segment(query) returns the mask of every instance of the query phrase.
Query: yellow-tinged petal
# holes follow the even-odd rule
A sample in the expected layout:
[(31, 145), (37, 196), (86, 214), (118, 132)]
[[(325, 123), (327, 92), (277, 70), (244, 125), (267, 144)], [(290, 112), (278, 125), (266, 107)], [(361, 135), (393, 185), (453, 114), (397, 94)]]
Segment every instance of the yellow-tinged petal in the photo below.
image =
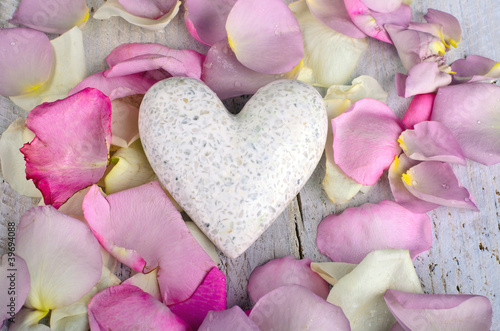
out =
[(414, 182), (411, 175), (410, 171), (409, 171), (406, 173), (402, 174), (402, 178), (407, 185), (412, 186)]

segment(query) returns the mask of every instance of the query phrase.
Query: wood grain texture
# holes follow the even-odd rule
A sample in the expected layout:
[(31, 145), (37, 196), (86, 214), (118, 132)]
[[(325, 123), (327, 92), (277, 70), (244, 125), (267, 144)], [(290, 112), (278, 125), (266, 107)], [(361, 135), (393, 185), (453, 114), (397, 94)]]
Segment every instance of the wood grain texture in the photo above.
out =
[[(480, 213), (441, 207), (429, 213), (433, 220), (434, 242), (430, 251), (422, 254), (414, 262), (425, 293), (472, 293), (486, 295), (494, 306), (493, 330), (500, 330), (500, 256), (499, 252), (500, 230), (500, 165), (488, 167), (469, 161), (465, 166), (453, 166), (461, 182), (472, 193), (480, 209)], [(326, 216), (366, 202), (376, 202), (392, 198), (386, 178), (382, 178), (368, 194), (358, 194), (346, 205), (333, 205), (320, 187), (325, 171), (323, 158), (316, 170), (299, 195), (278, 219), (248, 251), (235, 260), (220, 255), (220, 268), (227, 274), (228, 292), (228, 306), (239, 305), (245, 309), (252, 306), (246, 291), (248, 277), (254, 268), (272, 259), (291, 254), (297, 257), (307, 256), (315, 261), (328, 261), (328, 258), (319, 253), (315, 243), (317, 225)], [(422, 21), (427, 8), (435, 8), (454, 14), (462, 24), (464, 40), (448, 56), (449, 62), (470, 54), (477, 54), (500, 61), (500, 6), (496, 0), (413, 0), (413, 20)], [(90, 19), (83, 31), (88, 75), (106, 69), (105, 58), (114, 47), (127, 42), (158, 42), (173, 48), (190, 48), (205, 54), (207, 47), (193, 41), (185, 29), (181, 12), (165, 30), (158, 32), (148, 31), (131, 25), (119, 18), (102, 21)], [(352, 75), (352, 79), (364, 73), (375, 77), (389, 93), (388, 105), (401, 117), (410, 102), (397, 96), (394, 87), (394, 73), (405, 72), (392, 46), (369, 39), (368, 48)], [(0, 254), (6, 250), (6, 221), (19, 221), (21, 215), (38, 201), (17, 194), (0, 178)], [(6, 98), (0, 97), (0, 133), (16, 118), (27, 114), (15, 106)], [(5, 0), (0, 2), (0, 26), (9, 27), (8, 21), (20, 0)], [(230, 108), (237, 109), (246, 101), (242, 99), (225, 102)], [(131, 274), (128, 269), (119, 267), (116, 272), (123, 280)], [(104, 0), (87, 0), (93, 13)]]

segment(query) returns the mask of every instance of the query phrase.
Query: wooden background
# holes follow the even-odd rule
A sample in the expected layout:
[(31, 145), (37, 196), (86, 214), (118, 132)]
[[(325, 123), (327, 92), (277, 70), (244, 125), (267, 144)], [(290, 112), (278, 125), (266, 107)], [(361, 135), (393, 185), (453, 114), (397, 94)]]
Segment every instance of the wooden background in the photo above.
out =
[[(500, 256), (499, 251), (500, 229), (500, 165), (487, 167), (468, 160), (466, 166), (453, 166), (461, 182), (474, 196), (480, 212), (441, 207), (429, 213), (433, 221), (434, 240), (431, 250), (422, 254), (413, 261), (425, 293), (478, 294), (487, 296), (492, 301), (494, 313), (492, 330), (500, 330)], [(335, 205), (330, 202), (320, 186), (325, 172), (323, 158), (316, 170), (301, 192), (277, 220), (249, 250), (236, 260), (220, 256), (220, 268), (227, 274), (228, 292), (228, 307), (239, 304), (244, 310), (251, 305), (246, 291), (247, 279), (254, 268), (272, 259), (291, 254), (298, 258), (308, 257), (314, 261), (328, 261), (326, 257), (319, 253), (315, 244), (317, 224), (327, 215), (341, 212), (347, 208), (369, 202), (375, 203), (392, 197), (385, 177), (367, 194), (359, 194), (346, 205)], [(182, 17), (183, 10), (164, 31), (153, 32), (133, 26), (118, 17), (105, 21), (92, 20), (92, 13), (103, 4), (104, 0), (87, 0), (91, 11), (91, 18), (83, 30), (88, 74), (106, 69), (105, 58), (114, 47), (126, 42), (152, 42), (161, 43), (173, 48), (189, 48), (205, 53), (208, 48), (195, 42), (186, 31)], [(412, 7), (414, 21), (422, 21), (427, 8), (434, 8), (448, 12), (457, 17), (462, 26), (464, 39), (456, 50), (448, 53), (449, 62), (470, 54), (477, 54), (500, 61), (500, 0), (414, 0)], [(364, 74), (374, 76), (389, 93), (388, 104), (401, 118), (409, 101), (396, 96), (394, 85), (394, 73), (404, 71), (393, 46), (369, 39), (368, 47), (351, 78)], [(21, 215), (38, 201), (18, 195), (0, 178), (0, 224), (0, 253), (5, 252), (7, 232), (6, 221), (19, 221)], [(25, 117), (26, 113), (11, 103), (9, 99), (0, 97), (0, 132), (4, 131), (13, 120), (20, 116)], [(0, 5), (0, 26), (9, 27), (7, 21), (15, 10), (19, 0), (1, 0)], [(123, 278), (128, 277), (128, 270), (124, 268), (116, 271)]]

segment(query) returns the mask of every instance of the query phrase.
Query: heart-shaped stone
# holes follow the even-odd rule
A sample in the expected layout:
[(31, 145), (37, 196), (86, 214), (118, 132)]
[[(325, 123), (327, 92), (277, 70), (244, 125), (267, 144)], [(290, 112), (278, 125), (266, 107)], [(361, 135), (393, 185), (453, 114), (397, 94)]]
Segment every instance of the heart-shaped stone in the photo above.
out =
[(239, 114), (233, 115), (228, 112), (216, 94), (200, 81), (187, 78), (170, 78), (154, 85), (146, 94), (140, 107), (139, 128), (142, 143), (150, 164), (164, 186), (192, 219), (223, 253), (230, 257), (237, 257), (251, 245), (279, 215), (300, 190), (314, 170), (323, 152), (327, 133), (327, 117), (322, 98), (312, 86), (293, 80), (276, 81), (260, 89), (247, 103)]

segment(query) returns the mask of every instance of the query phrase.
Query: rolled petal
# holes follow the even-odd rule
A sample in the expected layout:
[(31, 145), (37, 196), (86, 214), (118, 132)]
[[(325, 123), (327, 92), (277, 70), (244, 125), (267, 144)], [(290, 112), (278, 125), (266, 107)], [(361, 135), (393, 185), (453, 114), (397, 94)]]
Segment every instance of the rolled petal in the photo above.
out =
[(476, 55), (469, 55), (464, 59), (460, 59), (453, 62), (451, 66), (451, 70), (457, 73), (453, 75), (454, 82), (474, 82), (488, 80), (492, 80), (500, 78), (500, 63), (494, 61), (488, 58)]
[(139, 138), (138, 121), (138, 117), (139, 109), (131, 104), (120, 99), (111, 101), (112, 110), (111, 125), (112, 136), (111, 145), (122, 147), (128, 147)]
[(413, 160), (408, 157), (404, 154), (401, 154), (398, 158), (397, 156), (389, 169), (388, 177), (392, 194), (397, 203), (415, 213), (425, 213), (434, 209), (441, 205), (437, 204), (419, 199), (409, 191), (404, 184), (403, 175), (412, 167), (420, 163), (419, 161)]
[(26, 262), (30, 275), (30, 291), (25, 303), (25, 307), (47, 312), (52, 309), (70, 305), (78, 300), (95, 286), (101, 277), (102, 263), (99, 244), (89, 229), (84, 223), (63, 214), (50, 206), (30, 208), (21, 218), (16, 237), (16, 251)]
[(168, 306), (171, 310), (171, 311), (188, 323), (194, 330), (198, 329), (207, 315), (208, 311), (221, 311), (226, 309), (226, 276), (217, 267), (213, 267), (209, 272), (201, 285), (196, 290), (190, 298), (183, 302)]
[(187, 28), (191, 35), (198, 41), (207, 45), (212, 46), (216, 43), (227, 38), (225, 26), (228, 15), (236, 1), (237, 0), (226, 0), (218, 1), (216, 6), (212, 2), (203, 0), (185, 0), (184, 5), (186, 11), (184, 17)]
[(138, 287), (145, 292), (153, 296), (153, 297), (161, 302), (162, 301), (161, 294), (159, 286), (157, 277), (157, 273), (158, 269), (155, 269), (147, 274), (143, 273), (138, 273), (127, 279), (122, 283), (125, 284), (132, 285)]
[[(93, 18), (102, 20), (117, 16), (122, 18), (134, 25), (150, 30), (163, 30), (177, 14), (181, 3), (181, 1), (176, 1), (175, 3), (167, 13), (160, 17), (155, 19), (138, 16), (127, 11), (121, 3), (124, 0), (108, 0), (96, 11)], [(145, 2), (159, 4), (162, 8), (163, 4), (169, 6), (174, 2), (170, 0), (165, 2), (154, 0), (142, 0), (140, 1), (135, 1), (134, 9), (143, 7), (140, 11), (143, 11)], [(132, 5), (133, 1), (128, 0), (124, 2), (128, 5)], [(151, 4), (149, 4), (147, 9), (151, 9)]]
[(243, 65), (255, 71), (268, 74), (278, 74), (290, 71), (302, 60), (304, 53), (302, 37), (299, 24), (288, 6), (281, 0), (240, 0), (235, 3), (228, 16), (226, 26), (229, 43), (237, 58)]
[(168, 0), (164, 1), (158, 0), (118, 0), (125, 10), (129, 12), (130, 14), (141, 17), (153, 19), (157, 19), (168, 13), (176, 4), (176, 0)]
[(372, 99), (364, 99), (357, 102), (346, 112), (332, 120), (332, 126), (334, 137), (333, 145), (335, 162), (347, 175), (363, 185), (373, 185), (378, 181), (384, 170), (388, 169), (394, 158), (401, 150), (397, 142), (398, 138), (405, 126), (390, 109), (382, 102)]
[(232, 308), (222, 311), (210, 311), (201, 325), (198, 331), (223, 330), (237, 330), (239, 329), (247, 331), (261, 331), (259, 327), (255, 324), (239, 306), (233, 306)]
[(426, 15), (423, 17), (430, 23), (434, 23), (442, 25), (442, 36), (440, 36), (446, 44), (456, 48), (458, 43), (462, 40), (462, 32), (459, 21), (452, 15), (448, 13), (441, 11), (435, 9), (429, 8)]
[(287, 285), (300, 285), (308, 289), (318, 296), (324, 299), (328, 296), (329, 290), (328, 283), (321, 278), (321, 277), (311, 270), (310, 265), (312, 261), (307, 257), (297, 261), (294, 256), (290, 255), (282, 258), (272, 260), (265, 264), (254, 269), (249, 278), (248, 285), (249, 296), (253, 302), (258, 302), (261, 297), (275, 289)]
[(170, 309), (152, 296), (133, 285), (124, 284), (110, 287), (95, 295), (88, 305), (90, 329), (95, 330), (137, 330), (141, 329), (162, 330), (183, 331), (188, 329), (188, 325), (180, 318), (170, 311)]
[(86, 0), (47, 0), (43, 1), (33, 0), (22, 0), (19, 5), (10, 22), (11, 23), (24, 25), (33, 29), (48, 33), (61, 34), (76, 26), (80, 26), (87, 22), (89, 15), (89, 9), (86, 4)]
[(53, 60), (53, 52), (52, 47), (48, 38), (44, 33), (25, 28), (9, 28), (0, 30), (0, 63), (0, 95), (5, 96), (14, 96), (26, 94), (40, 88), (49, 79), (51, 72)]
[(93, 232), (106, 250), (119, 260), (140, 272), (147, 272), (159, 267), (158, 274), (159, 285), (164, 303), (169, 305), (185, 301), (191, 296), (202, 282), (208, 272), (215, 266), (213, 262), (191, 235), (180, 214), (165, 194), (157, 182), (153, 182), (135, 188), (123, 191), (103, 197), (97, 186), (93, 186), (85, 198), (83, 206), (84, 214)]
[(304, 0), (290, 4), (290, 8), (299, 22), (303, 40), (305, 53), (304, 56), (304, 70), (310, 71), (310, 74), (304, 79), (300, 73), (298, 79), (310, 84), (329, 87), (335, 84), (342, 84), (348, 79), (355, 68), (360, 57), (367, 47), (367, 41), (364, 39), (354, 39), (327, 27), (312, 15)]
[(252, 310), (249, 316), (252, 321), (263, 331), (270, 330), (288, 330), (292, 331), (305, 330), (349, 330), (349, 322), (340, 308), (327, 302), (310, 291), (306, 288), (299, 285), (286, 285), (278, 288), (268, 293), (259, 300)]
[(424, 94), (418, 94), (413, 97), (408, 108), (405, 113), (402, 120), (405, 125), (408, 129), (413, 129), (416, 124), (421, 122), (430, 120), (434, 101), (436, 94), (434, 93), (426, 93)]
[(383, 296), (387, 289), (394, 289), (407, 292), (422, 293), (420, 282), (407, 250), (380, 250), (369, 253), (357, 267), (339, 280), (331, 290), (328, 301), (340, 307), (349, 320), (352, 331), (365, 330), (388, 330), (396, 321), (385, 303)]
[(441, 71), (437, 63), (432, 61), (427, 62), (423, 62), (416, 65), (409, 70), (405, 85), (405, 90), (404, 97), (407, 98), (419, 94), (431, 93), (436, 92), (438, 88), (449, 85), (452, 82), (452, 78), (450, 74)]
[(14, 241), (11, 245), (9, 240), (14, 237), (15, 228), (14, 226), (10, 226), (6, 229), (13, 234), (6, 241), (6, 245), (9, 249), (9, 253), (2, 255), (0, 261), (0, 288), (2, 294), (0, 301), (1, 306), (0, 315), (0, 327), (6, 319), (14, 318), (15, 314), (19, 311), (24, 304), (30, 290), (30, 276), (26, 262), (19, 256), (17, 256), (12, 252), (15, 250)]
[(441, 122), (450, 129), (457, 139), (464, 152), (465, 157), (477, 162), (487, 165), (495, 164), (500, 162), (500, 141), (498, 137), (500, 133), (500, 104), (498, 101), (500, 94), (500, 86), (492, 84), (480, 83), (464, 84), (444, 87), (439, 90), (435, 101), (431, 120)]
[(31, 143), (25, 144), (21, 149), (26, 161), (26, 174), (28, 179), (33, 179), (35, 185), (42, 193), (46, 204), (51, 204), (57, 208), (76, 192), (97, 182), (102, 176), (106, 168), (111, 137), (110, 127), (111, 113), (111, 105), (109, 99), (99, 91), (94, 89), (87, 89), (65, 99), (50, 103), (45, 103), (32, 110), (28, 115), (26, 125), (36, 136)]
[(307, 5), (312, 14), (321, 22), (330, 28), (351, 38), (363, 38), (367, 35), (359, 29), (352, 21), (348, 14), (343, 0), (335, 0), (331, 1), (325, 0), (306, 0)]
[(312, 262), (311, 265), (311, 270), (317, 273), (331, 285), (335, 285), (338, 281), (340, 279), (352, 271), (357, 265), (357, 264), (344, 263), (340, 262), (330, 262), (316, 263)]
[(420, 294), (403, 292), (391, 289), (385, 293), (384, 298), (389, 308), (398, 321), (405, 330), (428, 330), (437, 329), (445, 331), (460, 330), (458, 329), (469, 330), (486, 331), (490, 330), (492, 319), (492, 310), (491, 303), (488, 298), (478, 295), (459, 295), (437, 294)]

